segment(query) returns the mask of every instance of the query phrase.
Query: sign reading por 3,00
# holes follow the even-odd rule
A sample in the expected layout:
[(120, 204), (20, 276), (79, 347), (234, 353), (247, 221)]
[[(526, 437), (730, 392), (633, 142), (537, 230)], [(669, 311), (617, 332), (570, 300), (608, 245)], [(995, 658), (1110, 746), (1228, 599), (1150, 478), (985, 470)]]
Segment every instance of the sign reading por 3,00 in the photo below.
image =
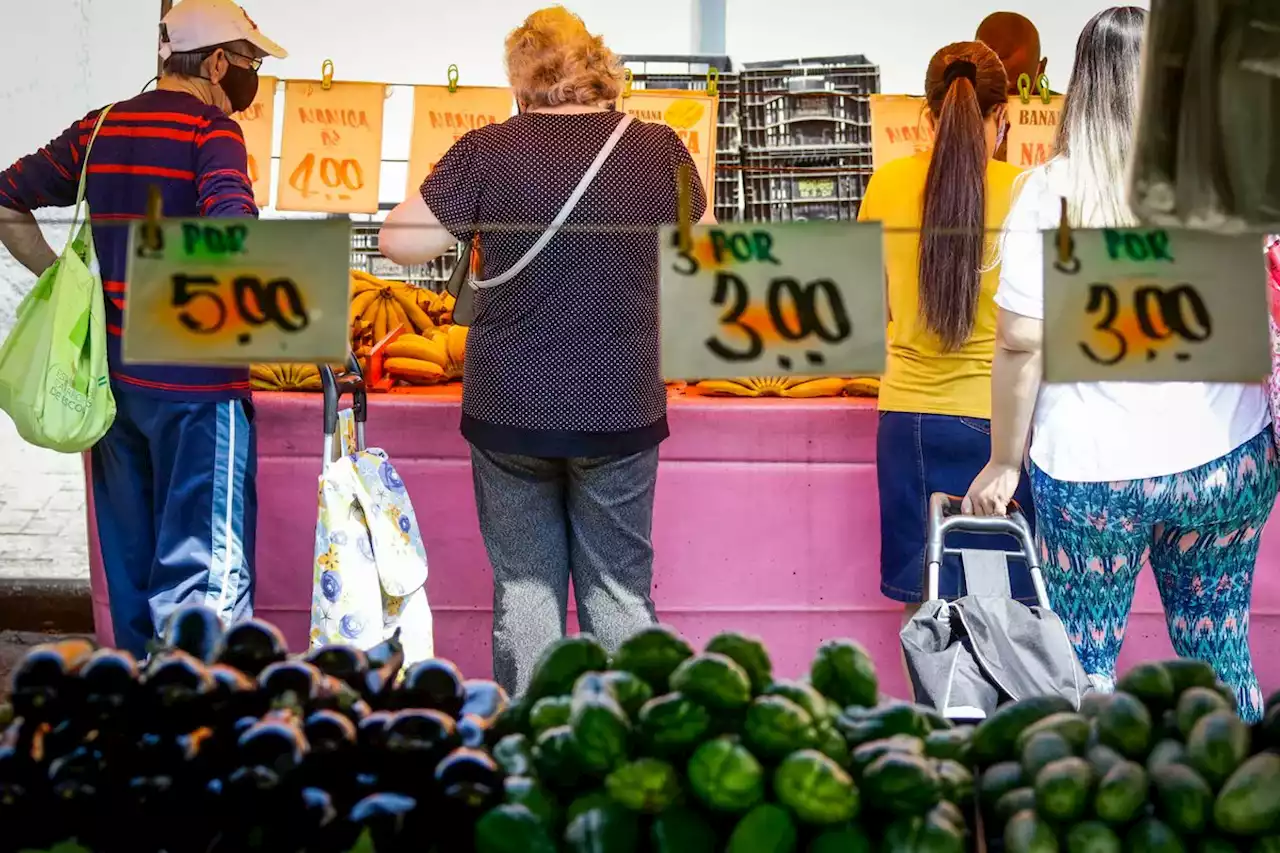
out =
[(665, 229), (662, 236), (661, 277), (662, 356), (663, 375), (669, 379), (708, 379), (750, 376), (831, 376), (880, 374), (885, 360), (885, 316), (881, 226), (877, 223), (809, 222), (768, 225), (694, 227), (688, 252), (681, 249), (676, 228)]
[(348, 349), (349, 225), (345, 220), (250, 220), (196, 219), (164, 221), (153, 228), (146, 223), (135, 223), (131, 231), (123, 355), (128, 363), (156, 363), (246, 365), (258, 362), (336, 363), (344, 361)]
[(1044, 378), (1046, 382), (1107, 381), (1165, 381), (1260, 382), (1270, 371), (1266, 270), (1257, 235), (1226, 236), (1196, 231), (1150, 229), (1074, 231), (1073, 254), (1064, 262), (1059, 259), (1056, 232), (1044, 234), (1045, 270)]

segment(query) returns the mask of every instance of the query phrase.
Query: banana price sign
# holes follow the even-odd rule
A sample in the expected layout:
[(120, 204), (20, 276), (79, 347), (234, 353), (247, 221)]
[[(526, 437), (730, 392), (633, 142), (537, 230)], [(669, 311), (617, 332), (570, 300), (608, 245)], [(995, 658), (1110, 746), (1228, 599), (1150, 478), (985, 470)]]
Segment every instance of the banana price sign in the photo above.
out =
[(718, 107), (718, 96), (712, 96), (700, 91), (636, 89), (621, 99), (621, 110), (642, 121), (667, 125), (675, 131), (688, 150), (696, 166), (708, 200), (708, 209), (713, 209), (714, 202)]
[(1063, 96), (1051, 96), (1047, 104), (1039, 97), (1031, 99), (1024, 103), (1016, 99), (1010, 101), (1007, 112), (1009, 122), (1007, 144), (1007, 162), (1024, 169), (1029, 169), (1041, 165), (1051, 159), (1055, 153), (1058, 132), (1064, 101)]
[(123, 356), (127, 363), (247, 365), (254, 363), (342, 363), (348, 350), (349, 224), (346, 220), (173, 219), (156, 223), (134, 222), (130, 234)]
[(1044, 234), (1045, 269), (1044, 378), (1046, 382), (1116, 381), (1192, 381), (1260, 383), (1270, 372), (1267, 273), (1255, 235), (1225, 236), (1199, 231), (1151, 229), (1073, 231), (1073, 248), (1064, 261), (1059, 255), (1057, 232)]
[(934, 136), (933, 128), (927, 116), (927, 104), (921, 96), (871, 94), (870, 99), (870, 111), (872, 130), (872, 146), (873, 168), (878, 169), (890, 161), (919, 153), (932, 147)]
[(275, 113), (274, 109), (277, 78), (261, 76), (256, 97), (250, 107), (232, 116), (240, 126), (244, 137), (248, 158), (248, 172), (253, 188), (255, 203), (261, 208), (269, 206), (271, 197), (272, 177), (272, 151)]
[(795, 223), (694, 226), (689, 246), (682, 250), (675, 227), (664, 229), (661, 239), (661, 354), (663, 375), (667, 380), (722, 379), (738, 377), (879, 375), (884, 369), (886, 322), (882, 227), (879, 223), (807, 222)]
[(284, 113), (277, 206), (278, 210), (341, 213), (374, 213), (378, 211), (385, 91), (383, 84), (334, 82), (327, 90), (320, 81), (288, 81), (285, 88)]
[(478, 87), (418, 86), (414, 90), (414, 112), (406, 190), (406, 199), (415, 196), (442, 156), (464, 135), (472, 130), (505, 121), (511, 117), (514, 101), (510, 88)]

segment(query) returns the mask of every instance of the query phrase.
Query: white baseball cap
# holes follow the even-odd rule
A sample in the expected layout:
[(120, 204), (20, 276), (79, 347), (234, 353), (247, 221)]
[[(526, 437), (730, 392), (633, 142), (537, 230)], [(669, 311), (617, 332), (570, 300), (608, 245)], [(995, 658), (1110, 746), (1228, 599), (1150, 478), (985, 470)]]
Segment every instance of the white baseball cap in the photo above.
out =
[(278, 44), (265, 36), (241, 6), (230, 0), (182, 0), (171, 9), (161, 22), (161, 42), (159, 52), (162, 59), (168, 59), (172, 54), (198, 51), (238, 41), (250, 43), (260, 54), (258, 58), (269, 56), (282, 59), (287, 57), (287, 52)]

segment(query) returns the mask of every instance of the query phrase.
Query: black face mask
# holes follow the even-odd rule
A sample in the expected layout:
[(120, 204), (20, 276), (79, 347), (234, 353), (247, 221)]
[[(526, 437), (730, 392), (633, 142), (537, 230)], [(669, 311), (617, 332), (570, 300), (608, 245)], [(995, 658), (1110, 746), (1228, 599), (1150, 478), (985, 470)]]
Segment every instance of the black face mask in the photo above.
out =
[(240, 112), (251, 106), (257, 94), (259, 83), (259, 77), (255, 71), (229, 63), (226, 73), (219, 83), (227, 97), (233, 112)]

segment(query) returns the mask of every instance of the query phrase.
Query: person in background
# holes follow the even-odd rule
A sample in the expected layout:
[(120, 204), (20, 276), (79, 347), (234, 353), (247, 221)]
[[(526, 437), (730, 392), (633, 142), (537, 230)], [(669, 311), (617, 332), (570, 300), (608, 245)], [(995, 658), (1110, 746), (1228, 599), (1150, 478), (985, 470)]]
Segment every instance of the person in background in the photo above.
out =
[[(1030, 79), (1032, 96), (1040, 93), (1040, 79), (1047, 67), (1047, 59), (1041, 56), (1041, 43), (1038, 30), (1032, 21), (1019, 13), (1000, 11), (987, 16), (979, 25), (975, 38), (989, 46), (998, 54), (1006, 72), (1010, 97), (1019, 96), (1018, 81), (1021, 75), (1026, 74)], [(1004, 138), (995, 154), (995, 160), (1007, 161), (1007, 138)]]
[(1080, 34), (1054, 160), (1030, 172), (1006, 224), (998, 295), (999, 325), (993, 375), (992, 457), (968, 490), (964, 509), (980, 515), (1002, 515), (1017, 487), (1028, 434), (1043, 569), (1053, 609), (1062, 617), (1079, 658), (1097, 689), (1112, 690), (1137, 576), (1147, 566), (1154, 570), (1176, 653), (1212, 663), (1220, 679), (1235, 690), (1242, 715), (1251, 721), (1261, 716), (1262, 700), (1248, 644), (1251, 586), (1261, 533), (1277, 495), (1278, 474), (1266, 394), (1262, 384), (1176, 383), (1073, 383), (1040, 385), (1044, 319), (1042, 231), (1058, 226), (1061, 198), (1067, 199), (1072, 228), (1132, 227), (1138, 224), (1127, 203), (1125, 171), (1132, 144), (1139, 94), (1139, 66), (1146, 13), (1138, 7), (1117, 7), (1098, 14)]
[[(926, 100), (936, 136), (932, 150), (889, 162), (872, 175), (858, 216), (862, 220), (884, 223), (888, 305), (887, 362), (880, 389), (877, 461), (881, 527), (881, 591), (888, 597), (906, 603), (908, 619), (922, 599), (929, 497), (938, 491), (959, 497), (990, 454), (990, 372), (995, 336), (994, 292), (999, 271), (991, 266), (995, 243), (984, 232), (998, 229), (1008, 212), (1018, 168), (991, 159), (1004, 131), (1008, 89), (1004, 68), (994, 50), (979, 42), (961, 42), (940, 49), (929, 63), (925, 83)], [(963, 573), (958, 557), (948, 555), (940, 576), (940, 594), (950, 599), (964, 593)], [(1026, 601), (1035, 597), (1028, 578), (1019, 574), (1013, 578), (1016, 595)], [(966, 547), (992, 547), (991, 537), (954, 537)], [(1020, 494), (1030, 521), (1034, 516), (1027, 491)]]
[[(204, 368), (123, 364), (121, 349), (129, 222), (144, 217), (150, 187), (160, 189), (165, 217), (254, 217), (258, 214), (247, 172), (247, 154), (240, 128), (230, 115), (251, 105), (258, 86), (257, 71), (264, 56), (285, 57), (284, 50), (263, 35), (242, 8), (229, 0), (182, 0), (161, 23), (162, 72), (156, 89), (112, 105), (89, 156), (86, 193), (104, 288), (111, 380), (118, 411), (113, 426), (91, 453), (93, 497), (116, 645), (142, 658), (171, 611), (184, 604), (209, 604), (226, 623), (249, 616), (252, 607), (256, 455), (247, 368)], [(75, 204), (82, 160), (101, 111), (95, 109), (49, 144), (0, 173), (0, 243), (33, 274), (40, 275), (56, 258), (30, 212)]]
[[(633, 122), (623, 134), (567, 221), (531, 263), (506, 283), (477, 289), (464, 378), (462, 433), (470, 443), (480, 527), (494, 572), (494, 677), (513, 695), (524, 690), (542, 650), (564, 635), (569, 582), (572, 577), (581, 627), (612, 649), (637, 630), (654, 622), (651, 531), (659, 444), (667, 436), (666, 393), (659, 369), (658, 226), (678, 220), (678, 168), (693, 161), (674, 131), (664, 125)], [(506, 41), (506, 65), (521, 115), (467, 134), (448, 151), (414, 197), (395, 208), (380, 233), (380, 252), (400, 264), (417, 264), (440, 256), (487, 225), (525, 225), (484, 231), (483, 278), (491, 279), (518, 263), (554, 218), (625, 117), (612, 109), (621, 91), (622, 70), (614, 54), (572, 13), (558, 6), (533, 13)], [(704, 216), (706, 196), (695, 180), (691, 215)]]

